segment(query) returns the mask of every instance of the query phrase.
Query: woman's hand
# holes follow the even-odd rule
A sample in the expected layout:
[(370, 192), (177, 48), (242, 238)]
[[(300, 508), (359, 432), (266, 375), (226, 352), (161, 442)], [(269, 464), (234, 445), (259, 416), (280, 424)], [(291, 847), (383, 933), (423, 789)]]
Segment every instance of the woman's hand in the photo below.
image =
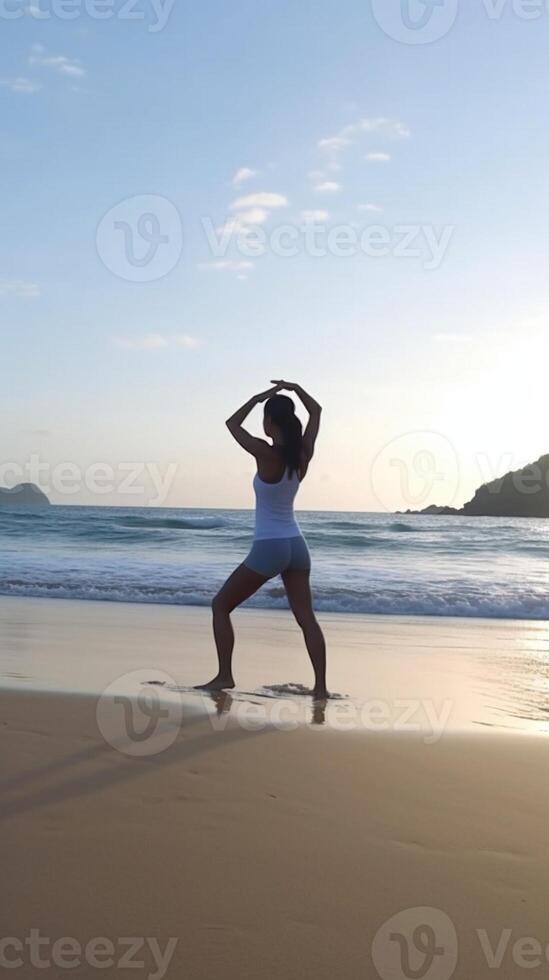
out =
[(282, 390), (295, 391), (298, 385), (294, 383), (281, 380), (273, 380), (272, 383), (276, 386), (278, 390)]
[(283, 383), (275, 382), (273, 387), (262, 392), (255, 396), (256, 401), (259, 403), (263, 402), (274, 396), (283, 387)]

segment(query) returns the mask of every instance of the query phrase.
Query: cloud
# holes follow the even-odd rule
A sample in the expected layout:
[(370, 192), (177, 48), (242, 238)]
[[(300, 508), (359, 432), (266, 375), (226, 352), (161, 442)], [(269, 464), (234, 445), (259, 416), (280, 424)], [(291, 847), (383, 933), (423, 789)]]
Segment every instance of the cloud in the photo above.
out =
[(253, 269), (253, 263), (247, 260), (225, 259), (198, 264), (198, 268), (204, 270), (223, 271), (244, 272)]
[(187, 349), (195, 349), (200, 346), (200, 341), (196, 338), (192, 336), (184, 334), (173, 335), (172, 340), (175, 346)]
[(315, 210), (305, 210), (300, 213), (301, 220), (306, 223), (326, 223), (329, 219), (329, 212), (323, 210), (317, 209)]
[(12, 79), (4, 79), (0, 80), (0, 85), (7, 87), (14, 93), (29, 94), (33, 94), (37, 92), (42, 88), (41, 84), (33, 81), (25, 77), (20, 76)]
[(262, 208), (253, 208), (248, 211), (245, 211), (230, 217), (220, 226), (216, 229), (216, 233), (220, 236), (232, 237), (240, 232), (245, 232), (252, 227), (264, 224), (268, 218), (269, 212)]
[(371, 152), (366, 155), (365, 159), (370, 162), (387, 162), (391, 160), (390, 154), (383, 152), (375, 151), (377, 152)]
[(164, 335), (156, 333), (151, 333), (147, 334), (134, 336), (116, 336), (111, 339), (113, 344), (120, 349), (136, 351), (157, 350), (170, 348), (174, 348), (196, 349), (200, 343), (198, 339), (186, 334)]
[(260, 192), (252, 194), (236, 199), (230, 206), (230, 211), (249, 210), (255, 208), (261, 208), (270, 210), (287, 207), (289, 203), (287, 198), (283, 195), (270, 192)]
[(51, 68), (61, 74), (74, 78), (83, 76), (87, 73), (77, 60), (69, 58), (63, 55), (47, 55), (44, 48), (41, 44), (34, 44), (29, 59), (29, 65)]
[(258, 225), (262, 224), (268, 219), (268, 211), (260, 207), (256, 207), (249, 210), (241, 212), (235, 219), (241, 226)]
[(351, 140), (341, 135), (328, 138), (321, 139), (318, 144), (319, 149), (328, 151), (330, 153), (342, 150), (351, 144)]
[(221, 227), (216, 230), (218, 234), (230, 236), (251, 227), (264, 224), (268, 219), (271, 210), (287, 207), (289, 203), (287, 198), (283, 195), (271, 192), (260, 192), (237, 198), (230, 206), (230, 211), (237, 213), (227, 219)]
[(237, 186), (249, 180), (257, 175), (257, 171), (247, 167), (243, 167), (238, 169), (232, 179), (232, 184)]
[(389, 138), (409, 138), (411, 134), (410, 128), (398, 121), (385, 117), (379, 117), (372, 119), (362, 119), (354, 128), (356, 132), (381, 132)]
[(373, 212), (382, 212), (383, 208), (377, 204), (371, 203), (363, 204), (358, 206), (358, 211)]
[(362, 119), (355, 123), (346, 125), (334, 136), (322, 139), (318, 142), (318, 148), (331, 155), (338, 154), (356, 141), (361, 135), (374, 132), (391, 139), (401, 139), (410, 137), (410, 129), (398, 120), (394, 120), (387, 117), (375, 117)]
[(320, 193), (337, 193), (341, 191), (341, 185), (335, 181), (326, 180), (317, 183), (313, 188), (315, 192)]
[[(406, 125), (397, 120), (382, 116), (370, 118), (365, 118), (345, 126), (336, 135), (321, 139), (317, 145), (325, 159), (325, 167), (332, 172), (341, 169), (339, 159), (350, 146), (360, 143), (367, 135), (375, 134), (379, 138), (390, 140), (406, 139), (411, 135), (410, 130)], [(366, 158), (371, 161), (387, 161), (391, 158), (388, 153), (369, 153)]]
[(19, 297), (36, 297), (40, 295), (40, 289), (38, 284), (18, 279), (8, 279), (0, 278), (0, 295), (11, 295)]
[(235, 216), (232, 216), (223, 222), (224, 223), (216, 228), (216, 234), (221, 237), (225, 236), (230, 237), (236, 234), (245, 228), (239, 217)]

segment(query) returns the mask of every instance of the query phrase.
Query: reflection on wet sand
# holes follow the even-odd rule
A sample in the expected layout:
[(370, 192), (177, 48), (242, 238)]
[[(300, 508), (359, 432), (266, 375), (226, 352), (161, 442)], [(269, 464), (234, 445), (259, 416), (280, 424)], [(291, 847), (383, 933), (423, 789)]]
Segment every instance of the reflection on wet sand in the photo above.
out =
[[(205, 700), (209, 699), (215, 705), (215, 713), (217, 717), (228, 716), (234, 705), (238, 706), (244, 703), (260, 705), (257, 699), (247, 701), (245, 697), (235, 697), (228, 691), (204, 691), (202, 694)], [(313, 699), (310, 704), (310, 716), (309, 723), (315, 725), (324, 725), (326, 721), (326, 708), (328, 703), (328, 699)], [(266, 719), (268, 722), (268, 714), (266, 713)]]
[[(486, 657), (485, 669), (480, 678), (480, 687), (486, 700), (487, 707), (493, 712), (497, 719), (494, 723), (500, 725), (504, 723), (506, 727), (534, 727), (543, 731), (549, 731), (549, 673), (549, 629), (543, 624), (535, 624), (534, 629), (529, 631), (520, 644), (513, 650)], [(509, 725), (510, 718), (516, 720), (521, 725)]]

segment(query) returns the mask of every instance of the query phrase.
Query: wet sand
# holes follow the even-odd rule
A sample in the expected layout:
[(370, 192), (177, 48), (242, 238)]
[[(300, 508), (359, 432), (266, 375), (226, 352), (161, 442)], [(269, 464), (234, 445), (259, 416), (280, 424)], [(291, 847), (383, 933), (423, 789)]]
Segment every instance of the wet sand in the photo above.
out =
[[(328, 682), (331, 691), (346, 696), (345, 706), (333, 703), (325, 714), (330, 724), (378, 731), (478, 731), (487, 728), (549, 734), (549, 622), (320, 614), (328, 645)], [(187, 712), (203, 711), (209, 704), (188, 694), (191, 687), (212, 677), (217, 669), (208, 608), (0, 597), (0, 688), (97, 694), (118, 683), (117, 690), (132, 693), (143, 679), (163, 680), (164, 690), (177, 690)], [(311, 686), (312, 674), (300, 632), (290, 613), (243, 609), (234, 614), (236, 641), (234, 664), (237, 689), (232, 711), (246, 712), (250, 697), (270, 706), (261, 696), (294, 691)], [(306, 721), (308, 700), (291, 698), (288, 708)]]

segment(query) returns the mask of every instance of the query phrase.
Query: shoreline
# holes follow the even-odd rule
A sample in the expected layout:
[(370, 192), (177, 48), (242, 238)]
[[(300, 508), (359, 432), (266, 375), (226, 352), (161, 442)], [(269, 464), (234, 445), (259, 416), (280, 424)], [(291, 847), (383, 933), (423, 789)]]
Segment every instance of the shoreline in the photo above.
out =
[[(337, 620), (347, 618), (370, 621), (398, 622), (407, 621), (420, 623), (424, 621), (457, 624), (478, 624), (495, 625), (500, 623), (527, 627), (531, 625), (535, 627), (545, 623), (549, 630), (549, 618), (530, 618), (495, 616), (467, 616), (441, 615), (434, 613), (402, 613), (370, 612), (342, 610), (317, 610), (316, 613), (319, 619), (335, 618)], [(151, 609), (195, 610), (210, 611), (211, 602), (195, 603), (149, 602), (88, 597), (84, 598), (69, 598), (65, 596), (17, 595), (0, 592), (0, 616), (4, 603), (46, 603), (83, 604), (91, 606), (107, 606)], [(253, 606), (245, 603), (234, 611), (238, 614), (292, 616), (288, 607), (265, 607)]]
[[(338, 697), (328, 702), (325, 722), (369, 730), (401, 728), (407, 711), (410, 724), (429, 737), (441, 731), (469, 731), (487, 728), (549, 734), (544, 691), (538, 676), (544, 672), (549, 636), (549, 625), (537, 621), (469, 620), (421, 617), (391, 617), (365, 614), (321, 613), (319, 619), (325, 632), (328, 649), (328, 687)], [(183, 710), (214, 715), (218, 706), (198, 697), (193, 687), (213, 676), (216, 665), (210, 611), (207, 607), (172, 606), (0, 597), (0, 689), (95, 694), (115, 692), (130, 697), (144, 684), (154, 687), (163, 700), (181, 702)], [(258, 705), (270, 718), (286, 703), (286, 715), (308, 722), (312, 700), (304, 695), (313, 680), (301, 632), (289, 611), (246, 609), (234, 611), (236, 690), (230, 693), (231, 711), (240, 715)]]
[[(465, 614), (431, 612), (425, 609), (420, 612), (375, 610), (329, 609), (321, 608), (322, 599), (314, 605), (318, 617), (358, 617), (377, 620), (444, 621), (470, 623), (484, 622), (489, 623), (532, 624), (549, 624), (549, 615), (532, 615), (528, 617), (508, 614), (479, 615), (476, 611)], [(0, 592), (0, 602), (15, 601), (78, 603), (168, 609), (210, 609), (215, 589), (212, 588), (212, 594), (202, 602), (184, 602), (155, 600), (145, 601), (141, 598), (109, 598), (105, 596), (96, 597), (91, 595), (82, 596), (18, 594)], [(255, 596), (243, 603), (236, 611), (241, 612), (288, 614), (289, 608), (281, 594), (283, 605), (259, 605), (254, 602)]]

